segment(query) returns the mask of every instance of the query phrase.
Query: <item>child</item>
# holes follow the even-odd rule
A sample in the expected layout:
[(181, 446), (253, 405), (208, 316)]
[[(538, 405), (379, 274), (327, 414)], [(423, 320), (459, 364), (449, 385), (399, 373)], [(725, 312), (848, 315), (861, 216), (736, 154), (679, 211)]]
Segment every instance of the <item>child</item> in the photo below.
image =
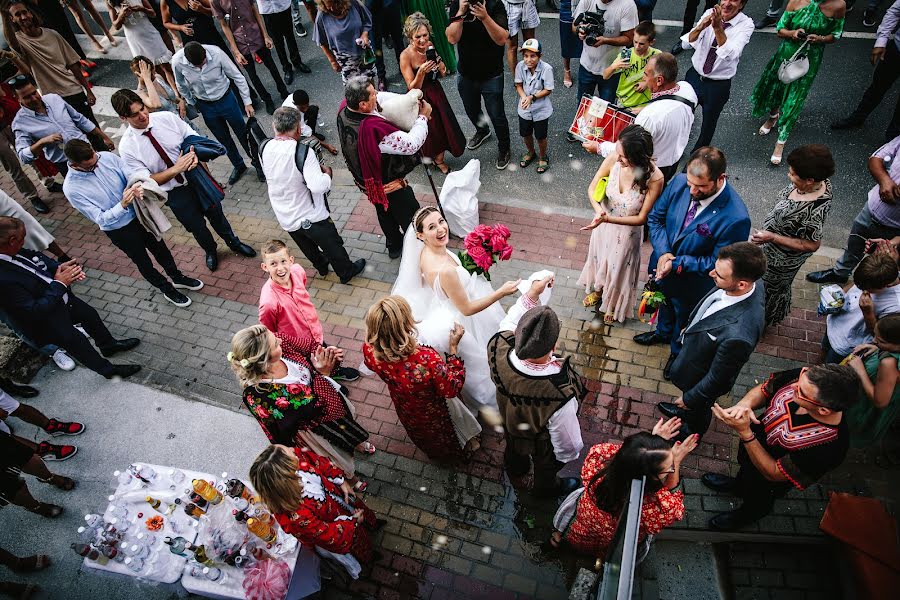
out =
[(519, 130), (528, 151), (520, 159), (520, 167), (525, 168), (535, 160), (534, 136), (537, 138), (540, 154), (537, 170), (538, 173), (544, 173), (549, 167), (547, 152), (548, 123), (553, 110), (551, 103), (548, 97), (554, 88), (553, 68), (541, 59), (541, 44), (537, 39), (532, 38), (525, 41), (521, 49), (524, 58), (515, 67), (515, 86), (520, 99), (517, 110), (519, 117)]
[[(306, 287), (307, 277), (305, 270), (295, 262), (285, 243), (279, 240), (269, 240), (261, 248), (262, 268), (271, 277), (263, 286), (259, 301), (259, 322), (274, 333), (283, 334), (294, 338), (300, 342), (305, 351), (312, 353), (318, 345), (323, 345), (323, 328)], [(347, 381), (355, 381), (360, 375), (356, 369), (341, 366), (335, 369), (331, 379)], [(340, 350), (339, 361), (343, 356), (343, 350)]]
[(310, 105), (310, 99), (308, 93), (302, 89), (298, 89), (283, 101), (282, 107), (296, 108), (301, 114), (301, 136), (305, 138), (316, 137), (320, 142), (322, 147), (333, 155), (337, 155), (337, 149), (325, 141), (325, 137), (323, 134), (316, 132), (319, 109), (318, 105)]
[(877, 321), (874, 333), (874, 344), (863, 344), (855, 348), (848, 363), (859, 375), (866, 398), (855, 404), (844, 413), (851, 435), (851, 447), (864, 447), (876, 443), (884, 436), (897, 414), (899, 405), (897, 384), (900, 379), (900, 326), (900, 313), (894, 313), (883, 317)]
[(623, 49), (612, 64), (603, 71), (603, 79), (607, 80), (617, 73), (621, 73), (617, 89), (617, 104), (623, 108), (629, 108), (645, 104), (650, 100), (651, 93), (643, 81), (644, 68), (651, 57), (661, 51), (653, 47), (655, 40), (655, 27), (651, 21), (643, 21), (634, 29), (633, 47)]
[(900, 311), (900, 284), (896, 259), (887, 254), (870, 254), (862, 259), (854, 272), (853, 277), (855, 284), (847, 291), (844, 309), (840, 312), (827, 317), (826, 335), (823, 341), (824, 362), (839, 362), (853, 351), (858, 345), (871, 342), (876, 320), (885, 315)]

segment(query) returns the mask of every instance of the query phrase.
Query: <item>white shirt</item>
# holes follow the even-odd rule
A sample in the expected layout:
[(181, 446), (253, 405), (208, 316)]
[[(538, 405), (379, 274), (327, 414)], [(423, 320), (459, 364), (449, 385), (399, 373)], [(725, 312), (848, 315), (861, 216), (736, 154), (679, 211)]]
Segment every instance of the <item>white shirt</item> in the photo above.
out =
[[(577, 417), (578, 403), (574, 395), (566, 404), (555, 412), (550, 418), (547, 426), (556, 459), (565, 463), (577, 459), (584, 445), (579, 422)], [(515, 350), (510, 350), (509, 355), (511, 364), (514, 369), (524, 374), (543, 377), (560, 372), (561, 362), (555, 356), (551, 356), (551, 360), (545, 364), (537, 364), (530, 361), (519, 359), (515, 354)], [(539, 305), (523, 294), (511, 308), (498, 327), (498, 331), (515, 331), (518, 322), (527, 311)]]
[[(142, 134), (147, 130), (128, 127), (119, 144), (119, 153), (124, 163), (126, 174), (141, 170), (147, 170), (151, 175), (165, 171), (168, 167), (159, 155), (148, 138)], [(148, 128), (173, 163), (178, 160), (181, 153), (181, 144), (187, 136), (199, 134), (175, 114), (165, 111), (158, 111), (149, 114), (150, 124)], [(175, 177), (159, 187), (164, 191), (168, 191), (183, 184), (177, 182)]]
[(280, 13), (286, 10), (289, 10), (291, 6), (291, 0), (257, 0), (257, 6), (260, 14), (271, 14)]
[(309, 137), (313, 135), (312, 130), (310, 126), (306, 124), (305, 119), (305, 113), (304, 113), (298, 109), (293, 100), (292, 95), (288, 95), (288, 97), (282, 102), (282, 107), (287, 107), (297, 109), (300, 114), (301, 118), (300, 125), (301, 137)]
[[(654, 145), (654, 157), (659, 168), (669, 167), (680, 160), (689, 138), (694, 119), (694, 111), (688, 106), (680, 101), (666, 100), (656, 100), (647, 105), (636, 117), (635, 124), (640, 125), (650, 132)], [(696, 107), (698, 100), (696, 94), (691, 85), (685, 81), (679, 81), (670, 93), (684, 98), (692, 102)]]
[(321, 170), (316, 154), (311, 149), (307, 154), (302, 175), (295, 165), (296, 140), (275, 138), (265, 144), (261, 161), (267, 181), (269, 198), (272, 208), (279, 223), (284, 230), (290, 232), (301, 229), (301, 224), (305, 220), (315, 223), (329, 219), (329, 213), (325, 204), (324, 195), (331, 187), (331, 178)]
[[(854, 285), (845, 294), (845, 305), (841, 312), (827, 316), (826, 321), (827, 325), (826, 332), (831, 347), (838, 355), (845, 356), (850, 354), (857, 345), (874, 341), (873, 334), (867, 330), (863, 314), (858, 304), (863, 290)], [(900, 284), (870, 293), (876, 318), (880, 318), (888, 314), (900, 312)]]
[[(427, 120), (423, 115), (419, 115), (416, 120), (413, 126), (408, 133), (401, 130), (385, 136), (379, 144), (379, 148), (382, 153), (394, 155), (412, 155), (417, 153), (427, 138), (428, 130)], [(382, 100), (391, 92), (379, 92), (376, 100), (379, 106)], [(381, 116), (377, 111), (372, 113)]]
[[(24, 270), (29, 271), (47, 283), (52, 285), (54, 282), (68, 289), (66, 285), (61, 282), (49, 277), (42, 271), (34, 267), (26, 266), (26, 264), (21, 261), (14, 260), (10, 255), (0, 253), (0, 260), (4, 260)], [(68, 293), (65, 293), (62, 298), (67, 305), (69, 298)]]
[(695, 322), (705, 319), (724, 309), (736, 304), (750, 297), (755, 290), (755, 282), (747, 293), (740, 295), (728, 295), (724, 290), (719, 289), (711, 295), (711, 303)]
[[(603, 13), (605, 18), (603, 37), (612, 38), (619, 37), (623, 32), (634, 29), (638, 23), (638, 13), (634, 0), (611, 0), (608, 4), (598, 0), (579, 0), (574, 6), (572, 14), (575, 18), (587, 11)], [(604, 69), (611, 64), (622, 47), (604, 44), (598, 47), (593, 47), (583, 43), (583, 48), (579, 61), (580, 65), (593, 74), (601, 75)]]
[(727, 185), (728, 185), (727, 180), (722, 186), (716, 193), (711, 196), (700, 201), (697, 209), (695, 215), (694, 220), (701, 214), (704, 209), (708, 206), (721, 195)]
[[(742, 11), (729, 20), (730, 26), (724, 30), (727, 38), (726, 44), (716, 48), (716, 59), (710, 72), (704, 73), (703, 68), (710, 50), (715, 39), (715, 32), (711, 24), (704, 29), (693, 43), (688, 42), (690, 32), (681, 37), (682, 47), (686, 49), (693, 48), (692, 64), (697, 73), (703, 77), (716, 80), (726, 80), (731, 79), (735, 76), (741, 55), (755, 28), (753, 20)], [(704, 12), (700, 19), (702, 21), (713, 9)]]

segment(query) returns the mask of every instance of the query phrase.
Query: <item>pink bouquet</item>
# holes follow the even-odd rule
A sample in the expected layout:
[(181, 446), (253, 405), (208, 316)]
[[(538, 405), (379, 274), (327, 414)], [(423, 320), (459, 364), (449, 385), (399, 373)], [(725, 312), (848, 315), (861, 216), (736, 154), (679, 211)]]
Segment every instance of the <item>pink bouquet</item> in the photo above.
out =
[(513, 248), (508, 242), (510, 231), (505, 225), (499, 224), (492, 227), (487, 225), (480, 224), (464, 238), (464, 249), (458, 253), (462, 266), (471, 273), (481, 274), (490, 282), (489, 270), (496, 261), (505, 261), (511, 258)]

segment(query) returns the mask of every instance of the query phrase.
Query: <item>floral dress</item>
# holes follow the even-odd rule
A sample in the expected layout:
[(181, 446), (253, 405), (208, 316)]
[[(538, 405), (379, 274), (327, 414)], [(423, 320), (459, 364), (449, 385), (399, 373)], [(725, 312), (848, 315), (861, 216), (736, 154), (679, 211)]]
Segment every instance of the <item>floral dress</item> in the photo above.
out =
[[(831, 208), (832, 188), (830, 180), (825, 180), (825, 190), (819, 198), (809, 201), (789, 199), (790, 194), (796, 189), (791, 184), (781, 191), (779, 198), (771, 212), (766, 217), (762, 229), (788, 237), (811, 241), (817, 241), (821, 239), (825, 220)], [(767, 243), (762, 247), (767, 259), (767, 269), (763, 277), (766, 290), (765, 309), (766, 325), (772, 325), (781, 322), (788, 314), (791, 308), (792, 294), (792, 283), (798, 271), (812, 253), (789, 249), (773, 243)]]
[[(344, 473), (327, 459), (312, 452), (294, 448), (299, 461), (297, 475), (303, 486), (302, 503), (290, 513), (275, 513), (274, 517), (285, 532), (294, 536), (303, 543), (339, 555), (348, 554), (361, 563), (368, 563), (372, 558), (372, 544), (370, 533), (376, 525), (376, 515), (359, 499), (352, 499), (350, 504), (345, 503), (340, 486), (344, 480)], [(364, 517), (360, 523), (353, 516), (353, 512), (363, 509)]]
[(370, 345), (363, 345), (364, 364), (386, 383), (398, 417), (414, 444), (434, 460), (457, 460), (466, 457), (448, 406), (448, 399), (456, 397), (462, 390), (466, 375), (463, 360), (455, 355), (446, 355), (446, 359), (434, 349), (420, 345), (412, 354), (401, 361), (391, 362), (377, 360)]
[[(595, 476), (613, 457), (621, 447), (621, 444), (601, 443), (591, 448), (582, 466), (581, 479), (588, 484), (578, 501), (575, 517), (562, 532), (564, 538), (573, 548), (579, 552), (602, 558), (611, 542), (618, 522), (618, 515), (612, 515), (599, 509), (594, 502), (594, 493), (601, 480), (592, 481)], [(683, 492), (662, 488), (651, 498), (644, 497), (640, 529), (640, 539), (657, 534), (666, 527), (683, 518), (685, 509)]]
[(282, 359), (288, 367), (289, 376), (280, 380), (259, 383), (244, 390), (243, 401), (259, 423), (270, 442), (284, 445), (309, 447), (325, 455), (351, 476), (355, 473), (353, 454), (355, 447), (368, 439), (369, 434), (354, 418), (353, 407), (340, 391), (339, 385), (316, 371), (300, 341), (282, 334), (275, 334), (282, 342)]
[[(824, 44), (808, 44), (806, 52), (809, 62), (809, 70), (803, 77), (789, 84), (784, 84), (778, 77), (779, 68), (784, 60), (790, 59), (802, 44), (803, 40), (784, 39), (765, 68), (750, 97), (754, 117), (761, 117), (779, 112), (777, 126), (779, 131), (778, 142), (786, 141), (802, 110), (806, 98), (818, 72), (825, 48)], [(820, 0), (810, 0), (809, 4), (795, 11), (785, 11), (776, 26), (776, 30), (785, 29), (793, 30), (802, 29), (808, 33), (822, 36), (833, 35), (837, 40), (841, 37), (844, 25), (844, 19), (828, 17), (819, 9)]]

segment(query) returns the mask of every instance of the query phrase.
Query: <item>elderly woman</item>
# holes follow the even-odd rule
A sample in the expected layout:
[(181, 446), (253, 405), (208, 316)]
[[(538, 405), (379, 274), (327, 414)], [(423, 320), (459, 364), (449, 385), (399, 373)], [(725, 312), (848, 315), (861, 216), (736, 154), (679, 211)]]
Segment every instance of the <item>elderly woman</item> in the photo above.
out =
[(465, 369), (462, 359), (456, 355), (458, 344), (464, 333), (462, 326), (455, 324), (449, 335), (448, 353), (443, 355), (430, 347), (418, 345), (416, 338), (417, 333), (410, 305), (402, 296), (388, 296), (372, 305), (366, 315), (366, 342), (363, 347), (364, 364), (386, 383), (398, 416), (413, 443), (433, 460), (449, 461), (462, 459), (479, 446), (478, 435), (482, 428), (457, 397), (465, 383)]
[(423, 156), (431, 158), (442, 173), (447, 174), (450, 170), (444, 161), (444, 154), (448, 149), (453, 156), (460, 157), (465, 149), (466, 140), (439, 80), (447, 74), (448, 69), (441, 56), (437, 53), (437, 60), (428, 60), (426, 53), (429, 46), (433, 46), (432, 37), (433, 33), (431, 25), (423, 13), (415, 12), (408, 16), (404, 24), (404, 32), (410, 42), (400, 55), (400, 69), (409, 89), (421, 89), (425, 100), (433, 107), (432, 117), (428, 123), (428, 136), (421, 150)]
[(383, 524), (362, 501), (354, 497), (342, 471), (334, 466), (329, 460), (310, 451), (278, 445), (270, 445), (259, 454), (250, 469), (250, 478), (254, 488), (284, 531), (341, 563), (353, 578), (357, 578), (361, 569), (360, 564), (371, 561), (373, 554), (370, 533)]
[[(372, 26), (371, 13), (363, 4), (355, 0), (316, 0), (318, 9), (313, 36), (314, 42), (320, 45), (333, 70), (340, 73), (344, 84), (353, 76), (363, 75), (376, 82), (377, 76), (374, 53), (369, 37)], [(377, 89), (384, 90), (384, 82), (380, 82)]]
[(326, 348), (281, 335), (276, 336), (261, 324), (243, 329), (234, 335), (228, 359), (243, 388), (243, 401), (272, 443), (306, 447), (328, 458), (347, 474), (356, 491), (365, 491), (367, 484), (355, 478), (354, 450), (372, 454), (376, 450), (367, 440), (370, 434), (355, 420), (355, 412), (340, 385), (329, 377), (337, 364), (340, 350), (334, 347)]
[(763, 246), (768, 266), (763, 278), (766, 288), (766, 324), (771, 325), (779, 323), (788, 315), (791, 307), (791, 288), (793, 280), (801, 267), (812, 254), (819, 249), (825, 220), (831, 208), (832, 186), (829, 178), (835, 173), (835, 163), (829, 149), (824, 145), (812, 144), (799, 147), (791, 152), (787, 159), (790, 184), (781, 191), (774, 207), (765, 218), (762, 230), (754, 231), (749, 241)]
[[(785, 143), (802, 110), (806, 98), (818, 72), (824, 52), (824, 45), (836, 42), (842, 35), (846, 6), (844, 0), (791, 0), (776, 27), (778, 37), (782, 38), (782, 42), (767, 65), (752, 92), (750, 100), (754, 117), (769, 116), (758, 131), (759, 135), (766, 135), (777, 125), (778, 139), (770, 160), (773, 165), (780, 165)], [(809, 64), (807, 73), (795, 81), (787, 84), (780, 80), (779, 71), (783, 61), (790, 59), (804, 45)]]

